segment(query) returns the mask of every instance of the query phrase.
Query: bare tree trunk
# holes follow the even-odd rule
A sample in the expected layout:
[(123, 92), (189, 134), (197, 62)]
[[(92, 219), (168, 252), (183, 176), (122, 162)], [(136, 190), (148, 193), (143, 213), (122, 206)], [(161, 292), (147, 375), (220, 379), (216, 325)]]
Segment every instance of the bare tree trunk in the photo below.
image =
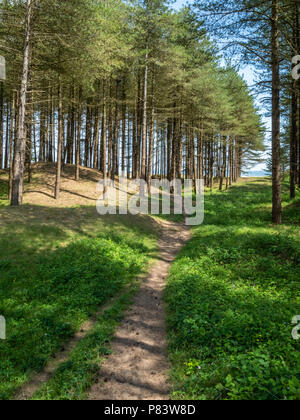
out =
[(36, 124), (35, 115), (34, 115), (33, 132), (33, 139), (34, 155), (34, 160), (36, 164), (37, 162), (37, 149), (36, 132)]
[(30, 109), (30, 113), (27, 119), (27, 136), (26, 155), (25, 160), (27, 168), (28, 180), (29, 185), (32, 181), (32, 168), (31, 164), (32, 156), (32, 128), (33, 108), (33, 100)]
[(292, 106), (291, 115), (291, 127), (290, 150), (290, 198), (293, 199), (295, 198), (295, 191), (297, 171), (297, 106), (296, 85), (296, 81), (293, 81), (292, 86), (292, 91), (291, 108)]
[(171, 164), (172, 156), (172, 119), (170, 118), (168, 118), (167, 123), (167, 178), (170, 182), (172, 179), (172, 162)]
[(122, 98), (123, 102), (122, 107), (122, 151), (121, 162), (121, 166), (122, 176), (125, 172), (125, 160), (126, 140), (126, 96), (125, 85), (125, 81), (123, 81), (123, 89)]
[(138, 74), (138, 87), (137, 108), (137, 113), (136, 111), (137, 119), (137, 123), (136, 150), (136, 178), (140, 178), (141, 176), (141, 149), (142, 127), (143, 117), (142, 106), (143, 88), (142, 86), (140, 72)]
[(137, 178), (137, 161), (138, 157), (137, 152), (137, 144), (138, 140), (137, 131), (137, 106), (135, 103), (133, 112), (133, 116), (132, 127), (133, 125), (132, 131), (133, 129), (132, 140), (133, 156), (132, 163), (132, 178), (135, 179)]
[(148, 52), (146, 55), (145, 61), (144, 82), (143, 104), (143, 120), (142, 127), (143, 125), (142, 134), (142, 156), (141, 175), (141, 179), (146, 180), (146, 158), (147, 136), (147, 106), (148, 84)]
[(114, 179), (116, 175), (119, 175), (119, 161), (118, 157), (119, 153), (118, 154), (119, 142), (119, 94), (120, 80), (117, 80), (116, 85), (115, 109), (115, 116), (113, 132), (112, 154), (112, 179)]
[(87, 105), (86, 114), (86, 130), (85, 149), (85, 167), (88, 167), (90, 163), (90, 148), (91, 144), (92, 126), (91, 128), (92, 120), (92, 111), (90, 107), (90, 106)]
[(110, 80), (110, 87), (109, 104), (108, 121), (109, 119), (108, 128), (108, 176), (111, 180), (112, 178), (112, 157), (113, 137), (113, 124), (112, 105), (112, 83)]
[(199, 138), (199, 134), (197, 137), (197, 143), (198, 165), (198, 169), (199, 173), (198, 174), (198, 178), (202, 180), (203, 178), (203, 139), (203, 131), (201, 131), (200, 136), (200, 140)]
[[(296, 182), (300, 189), (300, 78), (296, 84), (296, 89), (298, 104), (298, 133), (296, 143)], [(300, 3), (296, 0), (295, 3), (295, 35), (296, 37), (295, 48), (298, 54), (300, 51), (300, 26), (299, 17)]]
[(101, 161), (102, 161), (101, 165), (103, 173), (103, 177), (105, 181), (107, 176), (106, 161), (106, 153), (107, 133), (107, 115), (106, 94), (106, 83), (104, 80), (103, 87), (103, 101), (104, 99), (103, 108), (102, 131), (102, 152)]
[[(291, 86), (292, 97), (291, 98), (291, 117), (290, 150), (290, 198), (293, 199), (295, 198), (295, 190), (297, 178), (297, 81), (293, 79)], [(293, 29), (293, 57), (297, 52), (297, 25), (298, 21), (297, 16), (298, 7), (295, 2), (295, 26)]]
[(280, 82), (279, 59), (279, 7), (278, 0), (272, 0), (272, 41), (271, 39), (272, 47), (272, 160), (273, 172), (272, 176), (273, 182), (273, 199), (272, 220), (274, 224), (282, 224), (282, 209), (281, 186), (280, 153)]
[(10, 126), (9, 147), (9, 182), (8, 195), (10, 202), (12, 198), (13, 173), (13, 152), (14, 146), (13, 148), (14, 140), (14, 135), (15, 129), (14, 131), (15, 111), (15, 92), (13, 92), (13, 95), (11, 107), (11, 116), (10, 114), (11, 121)]
[(43, 106), (40, 113), (40, 126), (39, 141), (40, 139), (39, 148), (39, 160), (40, 162), (45, 161), (45, 113), (44, 106)]
[(127, 179), (130, 179), (131, 173), (131, 166), (132, 158), (131, 160), (132, 155), (131, 150), (131, 140), (130, 142), (131, 134), (131, 129), (129, 115), (129, 111), (128, 113), (128, 125), (127, 129), (128, 133), (127, 148), (127, 160), (126, 158), (127, 164)]
[(179, 121), (176, 139), (176, 153), (175, 164), (176, 166), (175, 171), (175, 175), (177, 179), (181, 179), (182, 171), (182, 144), (183, 130), (182, 111), (182, 102), (181, 104), (181, 108)]
[(76, 153), (76, 167), (75, 180), (79, 182), (80, 176), (80, 163), (81, 149), (80, 151), (81, 145), (81, 136), (82, 120), (82, 116), (81, 97), (81, 87), (79, 90), (78, 100), (79, 102), (78, 107), (78, 111), (77, 120), (78, 118), (77, 125), (77, 134)]
[(4, 126), (3, 117), (4, 113), (3, 111), (4, 105), (4, 101), (3, 82), (0, 82), (0, 169), (4, 168), (3, 167), (3, 136), (4, 132), (3, 128)]
[(74, 148), (75, 128), (75, 111), (74, 107), (75, 97), (75, 86), (73, 81), (71, 92), (71, 105), (70, 110), (71, 114), (70, 119), (70, 134), (68, 148), (68, 160), (70, 164), (74, 164)]
[(60, 77), (59, 75), (58, 96), (58, 142), (57, 163), (56, 177), (55, 190), (55, 199), (59, 201), (60, 195), (61, 172), (62, 163), (62, 159), (63, 137), (63, 120), (62, 99), (62, 98), (61, 75)]
[(210, 183), (209, 187), (212, 189), (213, 189), (214, 179), (214, 144), (213, 139), (210, 144), (210, 163), (209, 165), (210, 169), (209, 180), (210, 178)]
[(176, 154), (177, 144), (177, 140), (178, 132), (177, 134), (178, 129), (177, 126), (178, 126), (177, 122), (176, 113), (176, 103), (174, 103), (174, 111), (173, 128), (172, 145), (172, 149), (171, 168), (171, 180), (175, 180), (176, 178)]
[(224, 179), (226, 176), (226, 167), (227, 153), (226, 138), (224, 138), (223, 141), (223, 148), (222, 146), (223, 153), (222, 166), (220, 176), (220, 181), (219, 190), (222, 191), (223, 187), (223, 183)]
[(9, 103), (7, 103), (7, 107), (6, 122), (6, 132), (5, 149), (4, 167), (6, 169), (8, 168), (9, 152), (9, 122), (10, 118), (9, 111)]
[(151, 189), (152, 171), (153, 159), (153, 155), (154, 143), (153, 145), (154, 139), (154, 116), (155, 116), (154, 112), (155, 112), (154, 108), (153, 99), (152, 100), (151, 119), (150, 125), (149, 142), (149, 150), (148, 161), (147, 180), (148, 188), (150, 193), (151, 193)]
[(99, 140), (100, 120), (100, 112), (98, 108), (98, 106), (95, 111), (95, 121), (94, 125), (93, 144), (93, 168), (96, 169), (98, 168), (98, 162), (99, 144)]
[(11, 205), (21, 205), (23, 198), (24, 171), (26, 142), (26, 97), (28, 81), (28, 77), (30, 62), (30, 47), (31, 27), (32, 5), (32, 0), (27, 0), (26, 13), (25, 40), (23, 58), (23, 63), (20, 94), (20, 101), (18, 111), (18, 124), (15, 151), (13, 174)]
[(50, 129), (49, 138), (49, 162), (53, 162), (54, 160), (54, 151), (53, 153), (54, 145), (55, 134), (54, 123), (54, 105), (52, 88), (51, 87), (49, 96), (50, 104), (50, 109), (49, 126), (50, 124), (49, 131)]

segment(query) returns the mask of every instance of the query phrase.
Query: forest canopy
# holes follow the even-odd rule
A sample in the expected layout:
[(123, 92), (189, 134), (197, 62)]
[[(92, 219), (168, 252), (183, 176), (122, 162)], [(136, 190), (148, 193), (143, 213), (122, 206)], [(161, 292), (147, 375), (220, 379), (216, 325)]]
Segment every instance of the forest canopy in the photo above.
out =
[[(79, 165), (100, 170), (105, 176), (112, 178), (125, 171), (128, 177), (150, 180), (154, 175), (171, 179), (183, 177), (204, 178), (207, 186), (211, 186), (214, 178), (219, 176), (221, 190), (225, 179), (228, 185), (239, 177), (244, 166), (257, 160), (257, 153), (263, 150), (264, 129), (257, 109), (246, 83), (232, 66), (221, 66), (217, 46), (210, 39), (203, 23), (189, 6), (177, 11), (172, 10), (165, 1), (157, 0), (125, 2), (120, 0), (97, 1), (87, 0), (47, 0), (13, 1), (3, 0), (1, 4), (1, 35), (0, 52), (7, 60), (7, 80), (1, 84), (0, 147), (1, 168), (10, 169), (10, 197), (13, 204), (21, 204), (24, 173), (31, 179), (31, 165), (35, 162), (58, 162), (55, 196), (59, 198), (60, 168), (62, 164), (76, 164), (76, 180), (80, 177)], [(21, 132), (22, 103), (25, 129)]]

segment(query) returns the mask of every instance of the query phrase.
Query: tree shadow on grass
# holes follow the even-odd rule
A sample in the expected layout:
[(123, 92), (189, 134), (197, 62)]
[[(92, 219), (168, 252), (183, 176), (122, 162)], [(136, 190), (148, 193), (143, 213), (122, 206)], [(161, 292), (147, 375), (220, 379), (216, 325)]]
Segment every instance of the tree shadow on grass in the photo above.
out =
[[(229, 231), (225, 227), (211, 235), (207, 226), (207, 233), (203, 240), (201, 227), (186, 246), (173, 266), (166, 293), (166, 300), (168, 304), (168, 323), (171, 334), (170, 350), (176, 364), (180, 377), (175, 379), (184, 398), (198, 398), (202, 395), (209, 399), (275, 399), (283, 399), (289, 396), (295, 397), (298, 393), (288, 384), (299, 381), (299, 342), (293, 340), (291, 334), (292, 330), (291, 319), (299, 312), (300, 240), (272, 230), (266, 231), (242, 231), (234, 228)], [(186, 365), (190, 363), (189, 374)]]
[(158, 233), (155, 222), (147, 217), (98, 216), (94, 208), (88, 207), (65, 209), (26, 205), (20, 208), (8, 208), (0, 210), (0, 296), (0, 313), (7, 319), (7, 340), (0, 342), (1, 371), (0, 376), (0, 399), (7, 399), (26, 378), (30, 372), (39, 371), (44, 367), (50, 356), (59, 350), (62, 342), (73, 335), (80, 325), (113, 296), (145, 270), (147, 260), (155, 255), (155, 243)]
[[(265, 226), (272, 223), (271, 213), (272, 209), (272, 193), (271, 186), (265, 185), (265, 180), (257, 180), (244, 184), (232, 186), (230, 190), (211, 194), (206, 194), (205, 199), (205, 218), (204, 225), (227, 226)], [(300, 213), (296, 209), (296, 202), (283, 206), (283, 224), (300, 224)]]

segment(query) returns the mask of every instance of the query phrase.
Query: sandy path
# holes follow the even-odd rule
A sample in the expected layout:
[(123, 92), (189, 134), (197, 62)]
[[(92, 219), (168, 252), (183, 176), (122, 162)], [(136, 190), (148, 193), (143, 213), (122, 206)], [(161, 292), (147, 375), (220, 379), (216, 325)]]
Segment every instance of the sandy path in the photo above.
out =
[(112, 346), (112, 353), (102, 365), (97, 383), (91, 389), (88, 399), (95, 400), (159, 400), (168, 399), (169, 395), (168, 376), (169, 365), (167, 355), (167, 348), (165, 322), (165, 312), (162, 299), (165, 282), (171, 263), (190, 236), (190, 230), (183, 225), (162, 222), (163, 233), (159, 245), (160, 253), (157, 261), (152, 268), (148, 276), (144, 281), (130, 309), (126, 314), (121, 324), (116, 331)]

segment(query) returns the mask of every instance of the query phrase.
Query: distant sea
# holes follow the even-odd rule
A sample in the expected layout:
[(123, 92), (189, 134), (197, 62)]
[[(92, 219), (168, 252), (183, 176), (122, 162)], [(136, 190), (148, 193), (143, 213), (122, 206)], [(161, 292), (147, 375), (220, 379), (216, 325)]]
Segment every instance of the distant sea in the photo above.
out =
[(265, 177), (269, 175), (266, 172), (262, 171), (250, 171), (250, 172), (243, 174), (242, 177)]

